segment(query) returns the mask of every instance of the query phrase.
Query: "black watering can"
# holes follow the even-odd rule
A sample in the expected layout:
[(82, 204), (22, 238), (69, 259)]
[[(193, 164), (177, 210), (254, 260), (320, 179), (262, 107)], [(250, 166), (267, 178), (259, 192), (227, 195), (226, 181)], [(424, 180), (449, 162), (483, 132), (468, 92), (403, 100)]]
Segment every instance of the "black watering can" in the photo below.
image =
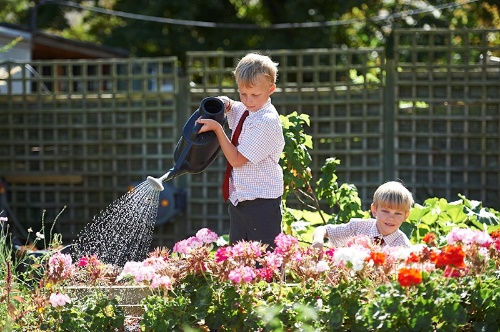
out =
[(222, 125), (226, 122), (225, 111), (225, 105), (220, 99), (213, 97), (207, 97), (202, 100), (198, 109), (193, 113), (184, 126), (182, 132), (182, 136), (177, 143), (174, 155), (175, 166), (158, 179), (148, 175), (147, 180), (154, 189), (161, 192), (164, 188), (162, 182), (167, 181), (186, 173), (199, 173), (205, 170), (215, 159), (220, 151), (220, 146), (217, 138), (215, 132), (211, 131), (197, 134), (203, 125), (195, 121), (200, 117), (207, 119), (213, 119)]

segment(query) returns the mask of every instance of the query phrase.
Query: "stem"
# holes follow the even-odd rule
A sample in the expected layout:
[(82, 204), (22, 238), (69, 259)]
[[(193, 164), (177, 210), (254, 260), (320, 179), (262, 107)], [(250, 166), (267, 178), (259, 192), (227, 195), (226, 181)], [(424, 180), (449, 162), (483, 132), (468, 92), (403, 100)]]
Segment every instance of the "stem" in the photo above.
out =
[[(319, 202), (314, 194), (315, 193), (309, 194), (301, 189), (295, 189), (294, 193), (298, 200), (305, 205), (313, 209), (318, 212), (325, 226), (327, 223), (324, 217), (321, 209), (319, 205)], [(297, 191), (301, 194), (314, 202), (314, 205), (312, 206), (304, 202), (296, 193)]]
[(44, 244), (44, 248), (47, 248), (46, 241), (44, 225), (45, 216), (46, 210), (43, 210), (42, 213), (42, 218), (41, 222), (42, 226), (42, 231)]
[(56, 222), (62, 213), (66, 208), (68, 206), (64, 206), (62, 210), (58, 213), (54, 219), (54, 220), (49, 233), (50, 239), (49, 243), (50, 245), (53, 241), (52, 235), (53, 233), (53, 229), (55, 225)]
[(12, 278), (12, 274), (11, 269), (10, 260), (8, 260), (6, 261), (7, 267), (6, 288), (6, 302), (9, 307), (10, 304), (10, 297)]

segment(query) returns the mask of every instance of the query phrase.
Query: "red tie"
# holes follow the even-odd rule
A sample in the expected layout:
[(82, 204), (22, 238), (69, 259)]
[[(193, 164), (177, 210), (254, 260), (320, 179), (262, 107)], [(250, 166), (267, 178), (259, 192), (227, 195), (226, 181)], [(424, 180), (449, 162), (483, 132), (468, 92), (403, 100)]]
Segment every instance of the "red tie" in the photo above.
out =
[[(231, 174), (232, 168), (231, 164), (228, 161), (225, 173), (224, 180), (222, 187), (223, 197), (226, 202), (229, 197), (229, 179)], [(242, 129), (243, 123), (248, 115), (250, 111), (246, 110), (241, 117), (237, 126), (232, 136), (231, 143), (235, 146), (239, 145), (238, 144), (238, 139), (240, 135)]]
[(379, 245), (381, 246), (385, 244), (385, 242), (382, 236), (377, 236), (373, 238), (373, 241), (375, 245)]

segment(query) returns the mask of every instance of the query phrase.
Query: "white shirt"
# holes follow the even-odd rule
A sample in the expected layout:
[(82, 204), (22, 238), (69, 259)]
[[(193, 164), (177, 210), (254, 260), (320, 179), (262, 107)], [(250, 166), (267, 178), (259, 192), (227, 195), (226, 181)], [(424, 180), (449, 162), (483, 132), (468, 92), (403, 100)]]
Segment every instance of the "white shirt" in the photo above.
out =
[(379, 233), (376, 224), (376, 219), (371, 218), (369, 219), (352, 218), (348, 223), (335, 225), (327, 224), (325, 227), (328, 234), (329, 241), (336, 247), (341, 247), (345, 246), (350, 238), (360, 235), (366, 235), (372, 238), (379, 237), (383, 238), (386, 246), (397, 246), (410, 247), (411, 243), (405, 234), (400, 229), (388, 235), (383, 236)]
[[(229, 183), (229, 199), (235, 206), (239, 202), (260, 198), (271, 199), (280, 197), (283, 193), (284, 186), (282, 169), (279, 162), (284, 146), (283, 132), (279, 115), (269, 99), (260, 109), (254, 112), (250, 112), (243, 125), (238, 141), (237, 150), (249, 161), (240, 167), (233, 167), (232, 174)], [(246, 108), (242, 102), (234, 102), (231, 110), (226, 114), (229, 127), (233, 132)]]

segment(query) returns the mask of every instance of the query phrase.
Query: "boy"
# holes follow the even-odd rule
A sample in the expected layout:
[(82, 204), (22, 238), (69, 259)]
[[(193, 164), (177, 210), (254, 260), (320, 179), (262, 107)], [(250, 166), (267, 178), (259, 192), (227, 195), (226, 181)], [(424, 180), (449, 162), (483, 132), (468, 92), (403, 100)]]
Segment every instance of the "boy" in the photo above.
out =
[[(249, 53), (239, 61), (233, 73), (238, 87), (240, 101), (234, 101), (225, 96), (218, 96), (224, 102), (229, 127), (232, 131), (232, 141), (227, 137), (222, 127), (218, 122), (208, 119), (198, 119), (203, 125), (199, 132), (214, 131), (228, 163), (227, 180), (223, 190), (224, 200), (229, 199), (230, 232), (229, 237), (231, 245), (241, 240), (252, 241), (259, 241), (263, 244), (268, 244), (270, 249), (274, 247), (274, 239), (281, 231), (282, 212), (281, 207), (281, 197), (283, 193), (283, 174), (279, 161), (284, 145), (284, 140), (280, 118), (270, 99), (276, 88), (277, 66), (269, 57), (254, 53)], [(241, 133), (237, 127), (241, 121)]]
[(372, 215), (377, 219), (360, 219), (356, 218), (352, 219), (346, 224), (318, 226), (313, 233), (313, 241), (312, 246), (319, 249), (323, 248), (324, 238), (328, 238), (330, 242), (337, 247), (345, 246), (348, 240), (353, 237), (360, 235), (366, 235), (372, 238), (374, 243), (384, 246), (401, 246), (408, 247), (412, 245), (406, 235), (399, 229), (402, 223), (408, 218), (411, 207), (414, 203), (412, 195), (401, 183), (395, 181), (391, 181), (380, 185), (374, 194), (371, 209)]

